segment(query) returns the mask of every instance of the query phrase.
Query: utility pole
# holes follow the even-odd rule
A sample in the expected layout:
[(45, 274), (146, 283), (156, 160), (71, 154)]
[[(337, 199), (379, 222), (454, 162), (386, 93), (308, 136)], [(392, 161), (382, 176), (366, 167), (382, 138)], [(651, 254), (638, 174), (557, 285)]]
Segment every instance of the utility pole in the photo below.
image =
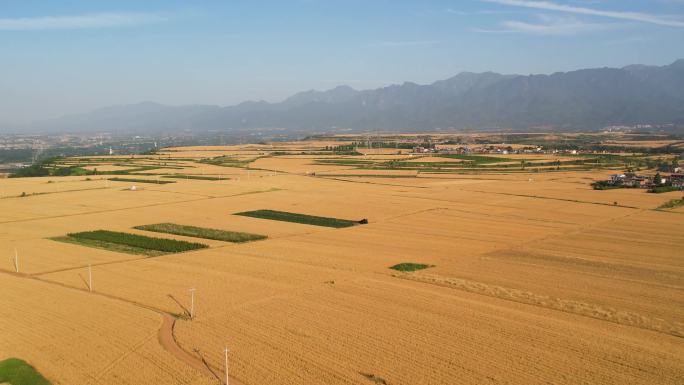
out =
[(229, 380), (228, 361), (228, 356), (229, 350), (226, 346), (224, 349), (225, 357), (225, 384), (228, 385), (229, 385)]
[(88, 267), (89, 279), (89, 290), (91, 293), (93, 289), (92, 278), (92, 267), (90, 263)]
[(194, 311), (195, 293), (196, 288), (193, 288), (189, 290), (191, 293), (191, 300), (190, 315), (190, 319), (193, 319), (194, 317)]
[(17, 249), (15, 247), (15, 256), (14, 260), (15, 268), (16, 272), (19, 273), (19, 258)]

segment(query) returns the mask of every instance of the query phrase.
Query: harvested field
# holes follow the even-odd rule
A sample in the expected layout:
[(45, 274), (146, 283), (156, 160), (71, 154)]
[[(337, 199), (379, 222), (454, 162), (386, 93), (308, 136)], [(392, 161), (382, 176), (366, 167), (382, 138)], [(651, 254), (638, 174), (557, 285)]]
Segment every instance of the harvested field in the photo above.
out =
[[(132, 158), (113, 157), (83, 158), (87, 165), (125, 163), (132, 168), (165, 162), (184, 169), (156, 169), (128, 175), (155, 181), (156, 175), (139, 177), (145, 173), (166, 173), (179, 183), (151, 185), (132, 194), (113, 182), (76, 177), (0, 179), (0, 304), (0, 361), (17, 356), (32, 365), (53, 384), (136, 385), (156, 384), (189, 385), (220, 384), (224, 368), (224, 347), (229, 347), (231, 384), (335, 385), (606, 384), (668, 385), (684, 383), (684, 262), (683, 207), (677, 203), (681, 193), (650, 194), (640, 189), (593, 191), (589, 183), (614, 173), (610, 169), (543, 172), (523, 170), (463, 174), (377, 168), (365, 169), (336, 162), (314, 165), (321, 160), (362, 160), (380, 164), (405, 158), (393, 149), (373, 149), (364, 156), (315, 155), (322, 147), (313, 141), (259, 145), (220, 146), (164, 149), (160, 155)], [(553, 162), (551, 155), (487, 155), (489, 157)], [(49, 240), (69, 233), (74, 244)], [(226, 180), (216, 181), (191, 177), (218, 177), (223, 170)], [(440, 158), (455, 166), (466, 159)], [(363, 227), (348, 218), (369, 218)], [(143, 254), (130, 254), (112, 247), (129, 248)], [(221, 157), (221, 165), (199, 162)], [(14, 250), (19, 256), (19, 273), (15, 272)], [(188, 247), (202, 238), (202, 248)], [(436, 155), (424, 163), (441, 163)], [(82, 247), (84, 242), (107, 248)], [(289, 154), (267, 156), (271, 150)], [(483, 167), (500, 167), (502, 160)]]
[(109, 385), (114, 384), (131, 385), (175, 384), (180, 385), (207, 385), (216, 383), (195, 370), (178, 364), (173, 357), (158, 345), (157, 334), (162, 319), (157, 313), (120, 301), (31, 279), (3, 274), (0, 284), (0, 305), (3, 309), (3, 315), (0, 319), (0, 357), (20, 357), (33, 366), (54, 385), (79, 384)]

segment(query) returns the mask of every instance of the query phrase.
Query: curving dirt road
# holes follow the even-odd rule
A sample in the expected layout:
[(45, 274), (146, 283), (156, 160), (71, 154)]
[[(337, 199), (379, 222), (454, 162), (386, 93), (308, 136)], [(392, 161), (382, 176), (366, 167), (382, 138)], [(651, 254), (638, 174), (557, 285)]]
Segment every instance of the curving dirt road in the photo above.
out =
[[(204, 361), (201, 358), (191, 354), (178, 345), (173, 333), (176, 318), (172, 315), (163, 310), (124, 298), (94, 291), (88, 293), (110, 299), (127, 303), (131, 305), (153, 311), (162, 316), (162, 322), (158, 332), (158, 340), (163, 349), (180, 361), (194, 368), (203, 374), (215, 379), (219, 384), (225, 384), (225, 373), (222, 371), (216, 372)], [(87, 292), (87, 289), (75, 287), (52, 281), (44, 280), (37, 276), (0, 269), (0, 274), (6, 274), (22, 278), (35, 280), (43, 283), (81, 292)], [(229, 378), (231, 385), (246, 385), (231, 376)]]
[[(206, 375), (214, 378), (220, 383), (225, 384), (225, 374), (222, 372), (216, 373), (201, 359), (187, 352), (178, 345), (173, 334), (173, 330), (176, 318), (167, 313), (162, 313), (163, 317), (163, 320), (158, 333), (158, 339), (161, 346), (168, 352), (181, 361)], [(233, 377), (229, 377), (230, 384), (235, 385), (245, 385)]]

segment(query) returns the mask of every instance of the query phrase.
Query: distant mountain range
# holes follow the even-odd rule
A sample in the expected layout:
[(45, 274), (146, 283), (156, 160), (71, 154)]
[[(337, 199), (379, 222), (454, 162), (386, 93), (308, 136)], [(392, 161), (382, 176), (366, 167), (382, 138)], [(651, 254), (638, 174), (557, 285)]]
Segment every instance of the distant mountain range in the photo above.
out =
[(328, 132), (341, 129), (398, 131), (405, 130), (464, 129), (527, 129), (543, 127), (559, 129), (595, 129), (610, 125), (669, 124), (684, 126), (684, 59), (665, 66), (632, 65), (622, 68), (597, 68), (545, 75), (504, 75), (491, 72), (479, 73), (464, 72), (448, 79), (424, 85), (409, 82), (361, 92), (344, 85), (325, 91), (309, 91), (298, 93), (279, 103), (248, 102), (228, 107), (203, 105), (183, 106), (166, 106), (150, 102), (103, 108), (84, 114), (67, 116), (38, 124), (34, 128), (46, 131), (98, 132), (109, 131), (223, 130), (282, 129), (310, 132)]

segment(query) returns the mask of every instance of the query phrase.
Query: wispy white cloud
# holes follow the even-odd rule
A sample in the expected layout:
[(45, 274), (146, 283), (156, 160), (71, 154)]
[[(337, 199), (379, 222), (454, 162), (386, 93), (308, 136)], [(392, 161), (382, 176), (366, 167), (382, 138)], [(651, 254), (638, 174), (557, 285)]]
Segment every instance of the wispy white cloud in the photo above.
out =
[(145, 13), (100, 13), (98, 14), (90, 14), (66, 16), (50, 16), (15, 18), (0, 18), (0, 31), (25, 31), (48, 30), (85, 29), (98, 28), (106, 28), (146, 24), (162, 21), (166, 18), (160, 15)]
[(553, 11), (576, 14), (595, 16), (624, 20), (634, 21), (672, 27), (684, 28), (684, 20), (670, 16), (660, 15), (638, 12), (610, 11), (564, 4), (559, 4), (548, 1), (510, 0), (480, 0), (485, 2), (511, 6)]
[(608, 29), (612, 26), (598, 23), (589, 23), (576, 20), (563, 20), (561, 21), (532, 23), (517, 21), (508, 21), (503, 23), (504, 27), (512, 31), (526, 33), (544, 35), (574, 35)]
[(537, 15), (537, 21), (533, 22), (515, 21), (505, 21), (500, 24), (500, 28), (496, 29), (477, 29), (474, 31), (485, 33), (519, 33), (539, 35), (574, 35), (602, 30), (605, 30), (618, 27), (621, 24), (613, 23), (592, 23), (580, 20), (573, 17), (554, 17), (547, 15)]
[(446, 13), (454, 14), (460, 16), (483, 15), (496, 15), (511, 14), (516, 12), (507, 10), (485, 10), (463, 11), (451, 8), (446, 9)]
[(414, 46), (426, 46), (439, 44), (442, 41), (436, 40), (421, 40), (419, 41), (377, 41), (369, 44), (369, 46), (374, 47), (393, 47)]

